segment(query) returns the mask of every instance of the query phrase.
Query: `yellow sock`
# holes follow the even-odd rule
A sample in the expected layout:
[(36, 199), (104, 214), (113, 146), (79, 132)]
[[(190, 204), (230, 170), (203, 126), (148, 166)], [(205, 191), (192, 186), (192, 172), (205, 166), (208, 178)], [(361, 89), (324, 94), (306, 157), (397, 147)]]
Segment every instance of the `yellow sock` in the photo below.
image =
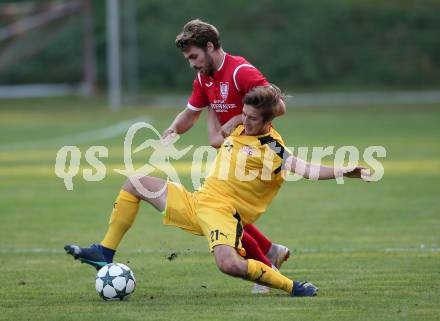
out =
[(115, 202), (111, 217), (109, 222), (109, 226), (106, 235), (100, 244), (115, 251), (123, 237), (134, 221), (139, 208), (139, 204), (140, 200), (133, 195), (123, 190), (121, 190)]
[(290, 294), (293, 288), (293, 281), (283, 275), (279, 272), (269, 267), (263, 263), (252, 259), (248, 259), (248, 276), (249, 280), (278, 289), (284, 290)]

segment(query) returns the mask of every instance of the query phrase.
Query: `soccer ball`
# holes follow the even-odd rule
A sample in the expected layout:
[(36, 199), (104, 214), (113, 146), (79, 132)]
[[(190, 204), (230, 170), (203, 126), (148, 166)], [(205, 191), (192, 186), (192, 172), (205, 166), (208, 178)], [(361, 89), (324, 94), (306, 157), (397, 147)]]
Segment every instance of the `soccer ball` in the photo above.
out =
[(119, 263), (110, 263), (101, 268), (98, 272), (96, 276), (95, 285), (96, 290), (101, 297), (105, 300), (122, 300), (128, 297), (132, 293), (135, 291), (136, 281), (133, 273), (129, 267), (123, 264)]

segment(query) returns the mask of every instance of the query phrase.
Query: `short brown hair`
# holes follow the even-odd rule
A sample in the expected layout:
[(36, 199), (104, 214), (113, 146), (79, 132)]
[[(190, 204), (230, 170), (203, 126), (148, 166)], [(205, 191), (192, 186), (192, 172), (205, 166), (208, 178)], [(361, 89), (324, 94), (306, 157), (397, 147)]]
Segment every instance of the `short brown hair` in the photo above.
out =
[(280, 103), (280, 100), (284, 98), (284, 96), (279, 88), (276, 85), (272, 84), (269, 86), (257, 86), (252, 89), (244, 96), (243, 100), (243, 104), (249, 105), (259, 110), (264, 122), (271, 121), (275, 117), (277, 109)]
[(198, 47), (202, 49), (206, 49), (208, 41), (212, 43), (215, 49), (221, 48), (220, 35), (216, 27), (199, 19), (195, 19), (190, 21), (184, 25), (182, 32), (177, 36), (175, 41), (176, 47), (182, 51), (186, 51), (189, 47), (194, 46)]

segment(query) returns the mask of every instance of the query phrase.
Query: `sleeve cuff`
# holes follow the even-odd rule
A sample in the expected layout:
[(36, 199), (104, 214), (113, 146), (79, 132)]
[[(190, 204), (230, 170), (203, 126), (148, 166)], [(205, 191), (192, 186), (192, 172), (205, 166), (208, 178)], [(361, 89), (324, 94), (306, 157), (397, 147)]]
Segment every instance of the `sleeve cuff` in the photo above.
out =
[(199, 107), (192, 106), (189, 102), (188, 102), (186, 107), (191, 110), (194, 111), (200, 112), (201, 111), (205, 108), (209, 106)]

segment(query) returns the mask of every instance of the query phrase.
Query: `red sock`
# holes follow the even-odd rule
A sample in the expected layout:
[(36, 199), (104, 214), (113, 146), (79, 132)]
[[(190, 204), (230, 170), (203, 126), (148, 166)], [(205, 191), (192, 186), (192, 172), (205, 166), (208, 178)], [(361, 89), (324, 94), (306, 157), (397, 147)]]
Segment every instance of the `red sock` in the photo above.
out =
[(272, 245), (272, 241), (271, 241), (265, 237), (265, 236), (261, 231), (257, 229), (255, 225), (251, 224), (248, 224), (244, 226), (245, 233), (246, 232), (257, 242), (259, 247), (265, 256), (267, 254), (270, 249)]
[(270, 267), (272, 266), (271, 262), (269, 260), (264, 254), (260, 248), (256, 240), (249, 235), (245, 230), (243, 233), (242, 240), (242, 244), (244, 248), (246, 251), (246, 258), (248, 259), (252, 259), (257, 260), (265, 264)]

